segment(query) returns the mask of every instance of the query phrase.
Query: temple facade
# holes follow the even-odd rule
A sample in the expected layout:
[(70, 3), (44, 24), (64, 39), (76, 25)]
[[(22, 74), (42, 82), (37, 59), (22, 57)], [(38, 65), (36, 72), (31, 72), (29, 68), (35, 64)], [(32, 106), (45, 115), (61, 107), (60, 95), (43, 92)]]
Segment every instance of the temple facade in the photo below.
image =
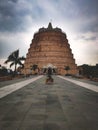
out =
[(38, 68), (38, 73), (43, 73), (43, 69), (49, 67), (55, 68), (57, 74), (65, 75), (68, 72), (65, 69), (66, 66), (69, 66), (70, 69), (68, 71), (69, 74), (77, 74), (78, 70), (77, 69), (77, 65), (75, 63), (75, 59), (73, 57), (72, 51), (68, 42), (68, 40), (65, 33), (59, 28), (53, 28), (51, 23), (50, 22), (47, 28), (40, 28), (38, 32), (34, 34), (34, 36), (30, 45), (30, 47), (26, 56), (26, 60), (24, 64), (24, 68), (22, 72), (24, 74), (28, 74), (33, 73), (31, 69), (32, 64), (33, 65), (37, 65), (39, 69)]

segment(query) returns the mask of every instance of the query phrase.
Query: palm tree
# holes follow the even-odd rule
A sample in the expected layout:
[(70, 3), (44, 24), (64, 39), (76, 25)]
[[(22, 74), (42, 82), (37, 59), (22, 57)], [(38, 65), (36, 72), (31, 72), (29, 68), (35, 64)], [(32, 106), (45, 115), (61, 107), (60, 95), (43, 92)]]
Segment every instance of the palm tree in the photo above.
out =
[(69, 72), (70, 68), (69, 66), (65, 66), (64, 70), (65, 69), (67, 72), (67, 76), (68, 74), (68, 70)]
[(5, 62), (6, 64), (10, 62), (11, 62), (10, 66), (11, 68), (14, 64), (15, 66), (14, 72), (16, 73), (17, 66), (19, 63), (20, 66), (24, 66), (22, 62), (20, 62), (25, 60), (25, 58), (23, 57), (19, 57), (19, 50), (17, 50), (15, 51), (10, 54)]

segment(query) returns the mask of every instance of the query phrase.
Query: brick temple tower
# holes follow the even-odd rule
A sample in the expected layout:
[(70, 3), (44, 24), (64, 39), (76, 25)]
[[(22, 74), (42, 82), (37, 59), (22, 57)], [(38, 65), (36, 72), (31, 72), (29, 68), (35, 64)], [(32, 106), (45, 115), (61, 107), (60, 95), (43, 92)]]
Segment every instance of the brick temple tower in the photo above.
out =
[(31, 66), (35, 64), (38, 65), (40, 73), (45, 67), (50, 66), (56, 68), (57, 72), (57, 74), (62, 74), (60, 75), (66, 74), (66, 70), (64, 70), (65, 66), (69, 66), (70, 68), (69, 73), (72, 74), (77, 74), (77, 65), (75, 63), (75, 59), (73, 57), (72, 51), (69, 44), (65, 33), (59, 28), (53, 28), (51, 23), (50, 22), (47, 28), (40, 28), (38, 32), (34, 34), (34, 36), (30, 45), (30, 49), (29, 47), (28, 51), (24, 65), (23, 73), (25, 74), (29, 74), (30, 72)]

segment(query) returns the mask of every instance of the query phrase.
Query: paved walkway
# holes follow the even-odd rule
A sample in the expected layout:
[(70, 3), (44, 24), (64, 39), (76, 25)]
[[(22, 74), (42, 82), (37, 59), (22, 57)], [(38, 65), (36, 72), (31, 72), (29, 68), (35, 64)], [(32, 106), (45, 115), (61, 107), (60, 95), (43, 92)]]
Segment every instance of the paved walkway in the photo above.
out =
[(98, 130), (98, 93), (90, 90), (83, 87), (79, 87), (79, 86), (73, 83), (55, 76), (53, 77), (55, 82), (51, 85), (46, 85), (45, 82), (45, 77), (43, 77), (39, 79), (12, 93), (0, 99), (0, 130)]
[(14, 83), (10, 85), (8, 85), (4, 87), (0, 88), (0, 98), (2, 98), (7, 95), (25, 86), (31, 83), (32, 82), (33, 82), (38, 79), (42, 77), (42, 75), (31, 79), (27, 79), (27, 80), (16, 83)]
[(31, 75), (33, 76), (19, 78), (17, 79), (18, 78), (14, 79), (5, 81), (0, 81), (0, 88), (2, 88), (2, 87), (10, 85), (16, 83), (27, 80), (28, 79), (35, 78), (37, 76)]
[(57, 76), (59, 77), (66, 80), (71, 82), (82, 87), (89, 89), (93, 91), (98, 92), (98, 86), (96, 85), (91, 84), (78, 81), (72, 79), (66, 78), (62, 76)]

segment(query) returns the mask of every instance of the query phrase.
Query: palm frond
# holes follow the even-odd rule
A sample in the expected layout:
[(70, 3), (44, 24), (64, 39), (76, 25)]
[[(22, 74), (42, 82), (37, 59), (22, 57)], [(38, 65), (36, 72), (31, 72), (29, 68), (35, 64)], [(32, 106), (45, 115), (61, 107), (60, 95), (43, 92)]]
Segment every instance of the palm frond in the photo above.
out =
[(11, 61), (8, 59), (4, 62), (6, 64)]
[(21, 61), (24, 61), (26, 58), (22, 56), (22, 57), (17, 58)]
[(19, 49), (13, 52), (13, 56), (14, 58), (18, 58), (19, 56)]
[(16, 63), (12, 62), (10, 65), (10, 68)]
[(24, 64), (22, 64), (22, 68), (24, 68)]
[(18, 61), (18, 64), (22, 66), (24, 64), (20, 61)]
[(19, 57), (19, 50), (17, 50), (13, 52), (9, 55), (8, 59), (13, 60), (14, 60), (14, 59)]
[(8, 62), (8, 60), (7, 60), (3, 63), (7, 64)]

